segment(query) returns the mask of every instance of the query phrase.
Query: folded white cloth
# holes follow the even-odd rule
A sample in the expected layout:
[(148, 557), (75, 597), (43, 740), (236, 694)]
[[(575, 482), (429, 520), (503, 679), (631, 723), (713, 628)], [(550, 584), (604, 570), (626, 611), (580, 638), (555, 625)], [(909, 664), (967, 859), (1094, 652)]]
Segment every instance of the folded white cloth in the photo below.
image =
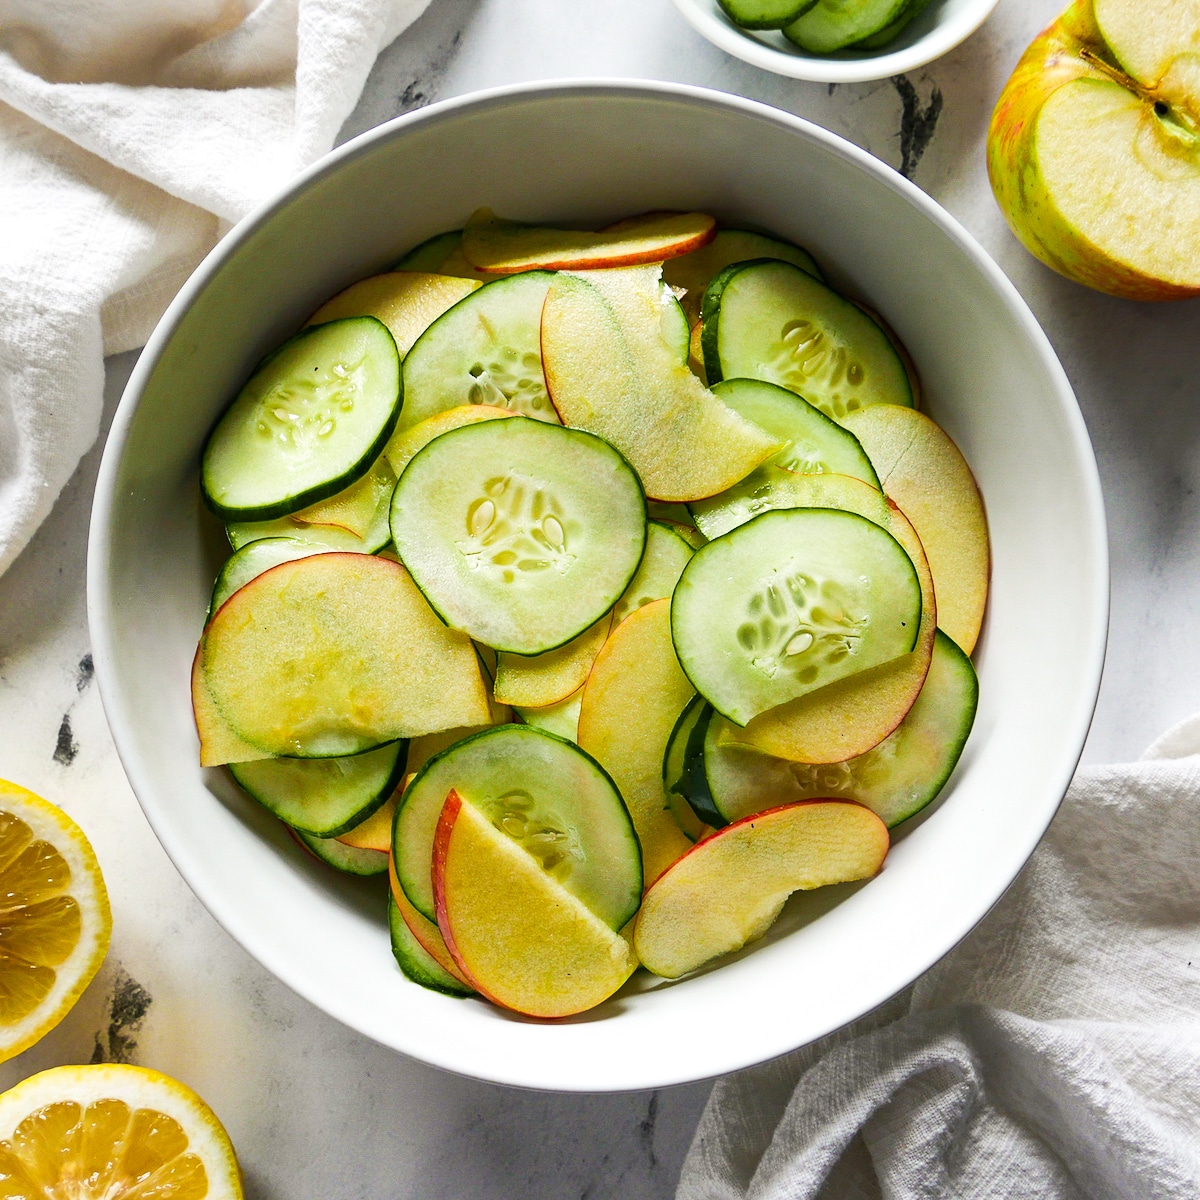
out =
[(1193, 1200), (1200, 1195), (1200, 716), (1166, 733), (1134, 764), (1081, 769), (1041, 846), (999, 905), (961, 945), (901, 996), (856, 1024), (790, 1056), (720, 1081), (714, 1089), (684, 1167), (677, 1200), (917, 1200), (1024, 1200)]
[(0, 572), (9, 565), (29, 539), (98, 432), (103, 388), (103, 355), (140, 347), (173, 294), (226, 227), (328, 148), (354, 105), (377, 54), (424, 10), (429, 0), (0, 0)]

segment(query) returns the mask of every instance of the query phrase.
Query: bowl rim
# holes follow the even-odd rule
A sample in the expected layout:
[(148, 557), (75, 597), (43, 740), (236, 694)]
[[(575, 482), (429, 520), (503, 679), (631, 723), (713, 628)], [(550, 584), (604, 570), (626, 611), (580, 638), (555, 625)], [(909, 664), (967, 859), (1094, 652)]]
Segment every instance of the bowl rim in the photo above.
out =
[(735, 57), (770, 72), (801, 80), (829, 83), (867, 82), (888, 78), (926, 65), (950, 52), (974, 33), (992, 14), (1000, 0), (976, 0), (954, 19), (936, 26), (912, 44), (897, 50), (853, 58), (820, 57), (797, 52), (791, 53), (768, 45), (754, 36), (754, 31), (741, 30), (726, 18), (712, 11), (705, 0), (674, 0), (675, 7), (687, 22), (707, 40)]
[(232, 254), (293, 198), (376, 145), (413, 128), (455, 119), (461, 112), (505, 105), (515, 99), (564, 96), (651, 97), (735, 111), (773, 122), (815, 142), (877, 177), (880, 183), (903, 196), (940, 229), (980, 270), (1030, 341), (1060, 401), (1061, 412), (1080, 463), (1085, 509), (1084, 536), (1090, 544), (1089, 610), (1083, 617), (1093, 630), (1079, 674), (1079, 700), (1068, 732), (1079, 750), (1064, 761), (1057, 777), (1046, 776), (1047, 794), (1057, 796), (1037, 821), (1029, 822), (1019, 851), (1007, 865), (1005, 887), (959, 917), (952, 942), (909, 963), (902, 982), (882, 978), (848, 1009), (844, 1020), (797, 1043), (794, 1033), (781, 1029), (770, 1045), (755, 1047), (751, 1057), (730, 1051), (705, 1056), (704, 1067), (667, 1070), (657, 1064), (635, 1063), (629, 1079), (582, 1085), (489, 1068), (488, 1064), (464, 1064), (458, 1055), (402, 1035), (386, 1041), (358, 1024), (353, 1004), (310, 1001), (343, 1024), (406, 1055), (457, 1074), (498, 1084), (549, 1091), (615, 1093), (676, 1085), (714, 1077), (776, 1058), (855, 1021), (902, 990), (958, 945), (987, 914), (1027, 862), (1064, 798), (1082, 751), (1096, 703), (1107, 640), (1109, 609), (1108, 543), (1103, 499), (1093, 449), (1071, 385), (1048, 339), (1018, 291), (972, 235), (940, 205), (895, 170), (847, 140), (804, 119), (759, 102), (702, 87), (667, 82), (598, 77), (527, 82), (468, 93), (402, 115), (355, 137), (306, 168), (232, 227), (202, 261), (167, 308), (138, 359), (114, 415), (97, 478), (88, 538), (87, 601), (89, 629), (99, 691), (120, 762), (149, 824), (169, 858), (205, 908), (242, 948), (297, 995), (310, 999), (305, 983), (232, 898), (210, 884), (187, 839), (176, 837), (155, 799), (157, 787), (140, 762), (133, 730), (137, 721), (116, 684), (114, 596), (110, 585), (115, 487), (142, 393), (185, 314)]

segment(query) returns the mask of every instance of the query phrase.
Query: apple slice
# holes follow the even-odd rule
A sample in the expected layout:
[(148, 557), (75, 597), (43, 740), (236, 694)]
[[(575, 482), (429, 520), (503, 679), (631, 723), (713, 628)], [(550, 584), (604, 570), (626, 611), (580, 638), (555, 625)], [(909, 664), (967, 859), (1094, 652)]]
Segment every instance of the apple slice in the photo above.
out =
[(204, 767), (233, 763), (260, 761), (276, 757), (270, 753), (248, 743), (235, 732), (224, 718), (212, 697), (204, 678), (202, 658), (198, 651), (194, 659), (191, 672), (191, 687), (193, 712), (201, 747), (200, 762)]
[(766, 933), (792, 892), (869, 878), (879, 871), (890, 845), (887, 827), (871, 810), (849, 801), (811, 800), (775, 808), (732, 824), (703, 839), (673, 865), (647, 891), (634, 931), (634, 948), (644, 967), (665, 978), (678, 978), (717, 957), (739, 949)]
[(602, 646), (607, 638), (613, 617), (611, 610), (585, 631), (561, 647), (539, 655), (525, 656), (502, 652), (498, 652), (494, 691), (495, 700), (502, 704), (538, 708), (557, 703), (582, 687)]
[(430, 921), (411, 904), (399, 883), (392, 860), (389, 854), (388, 870), (390, 890), (393, 900), (402, 919), (419, 944), (437, 963), (444, 970), (469, 989), (472, 985), (465, 977), (448, 948), (437, 925)]
[(730, 740), (751, 745), (774, 756), (807, 763), (834, 763), (865, 753), (884, 739), (899, 725), (919, 696), (932, 660), (938, 617), (933, 578), (919, 538), (902, 511), (864, 482), (841, 475), (798, 476), (794, 486), (804, 489), (810, 506), (846, 509), (884, 526), (912, 558), (921, 588), (922, 612), (914, 650), (898, 659), (831, 684), (767, 711), (749, 722), (744, 729), (730, 728)]
[(337, 836), (337, 840), (350, 847), (361, 849), (371, 849), (385, 853), (389, 853), (391, 849), (391, 837), (393, 820), (402, 790), (410, 776), (406, 776), (401, 786), (385, 801), (383, 805), (362, 822), (344, 833)]
[(526, 1015), (543, 1018), (563, 1017), (591, 1009), (614, 993), (638, 965), (627, 941), (612, 930), (540, 867), (533, 857), (451, 789), (443, 808), (434, 841), (432, 875), (439, 930), (459, 969), (475, 989), (495, 1003)]
[(879, 405), (850, 414), (842, 423), (860, 441), (878, 475), (885, 493), (900, 507), (917, 532), (932, 572), (938, 611), (938, 625), (969, 656), (976, 643), (986, 607), (990, 574), (990, 556), (987, 520), (981, 495), (969, 466), (953, 441), (933, 420), (916, 410), (892, 405)]
[(487, 405), (470, 404), (457, 406), (440, 412), (404, 429), (400, 429), (394, 434), (383, 452), (397, 478), (416, 454), (437, 437), (465, 425), (490, 420), (507, 418), (518, 415), (514, 410)]
[(601, 650), (584, 687), (577, 732), (577, 743), (609, 772), (628, 808), (642, 849), (644, 876), (650, 882), (692, 845), (671, 814), (662, 779), (662, 758), (678, 717), (694, 693), (676, 658), (671, 638), (669, 598), (645, 604), (622, 621)]
[(716, 222), (711, 216), (700, 213), (652, 212), (623, 220), (596, 233), (526, 225), (497, 217), (489, 208), (477, 209), (468, 221), (462, 236), (462, 253), (473, 266), (492, 274), (508, 274), (534, 269), (560, 270), (608, 268), (658, 262), (696, 250), (716, 237)]
[(729, 408), (682, 363), (664, 341), (661, 330), (661, 266), (557, 276), (548, 291), (542, 315), (542, 360), (548, 389), (562, 422), (600, 435), (619, 449), (638, 472), (649, 497), (667, 502), (701, 499), (729, 488), (781, 447), (782, 443)]
[(343, 491), (325, 500), (292, 514), (290, 519), (306, 526), (336, 526), (361, 539), (366, 538), (381, 504), (388, 502), (396, 482), (396, 475), (385, 457), (381, 456), (367, 474)]
[(384, 323), (392, 334), (402, 359), (421, 333), (441, 314), (482, 285), (478, 281), (416, 271), (393, 271), (364, 279), (336, 295), (315, 312), (306, 324), (313, 325), (348, 317), (373, 316)]
[(1030, 252), (1067, 277), (1111, 294), (1138, 300), (1171, 300), (1200, 295), (1200, 197), (1195, 188), (1200, 156), (1196, 117), (1200, 107), (1200, 21), (1195, 4), (1169, 0), (1094, 0), (1077, 0), (1028, 47), (997, 101), (987, 139), (988, 172), (997, 201), (1011, 227)]

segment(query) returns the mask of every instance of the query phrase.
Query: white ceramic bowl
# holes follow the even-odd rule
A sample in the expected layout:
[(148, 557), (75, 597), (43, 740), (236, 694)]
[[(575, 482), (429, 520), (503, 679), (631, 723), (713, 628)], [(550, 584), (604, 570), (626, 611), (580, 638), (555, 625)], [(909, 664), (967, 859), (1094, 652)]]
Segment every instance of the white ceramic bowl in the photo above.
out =
[(995, 8), (999, 0), (935, 0), (887, 46), (875, 51), (844, 50), (830, 55), (815, 55), (805, 52), (777, 31), (750, 31), (736, 26), (722, 10), (717, 0), (673, 0), (681, 14), (704, 38), (736, 57), (774, 73), (804, 80), (832, 83), (849, 83), (887, 78), (916, 69), (949, 52), (977, 30)]
[[(703, 1078), (765, 1060), (831, 1031), (892, 996), (943, 955), (987, 912), (1028, 858), (1060, 802), (1084, 741), (1099, 681), (1107, 618), (1106, 536), (1094, 458), (1073, 395), (1052, 350), (1019, 295), (967, 233), (917, 188), (851, 144), (789, 115), (727, 95), (667, 84), (561, 82), (510, 88), (437, 104), (372, 131), (341, 147), (229, 233), (186, 284), (149, 341), (122, 400), (103, 459), (91, 528), (89, 587), (91, 633), (103, 698), (119, 753), (147, 816), (173, 861), (212, 914), (261, 963), (314, 1004), (380, 1043), (465, 1075), (534, 1088), (593, 1091), (645, 1088)], [(267, 813), (240, 795), (221, 771), (201, 771), (189, 697), (189, 668), (221, 550), (219, 531), (200, 503), (197, 462), (208, 430), (258, 359), (296, 328), (323, 299), (485, 204), (512, 218), (604, 223), (645, 209), (701, 209), (808, 245), (836, 285), (867, 298), (901, 334), (921, 370), (930, 411), (958, 441), (977, 474), (989, 509), (995, 566), (989, 621), (978, 655), (982, 698), (975, 729), (955, 778), (934, 811), (900, 836), (881, 875), (867, 885), (797, 898), (766, 940), (720, 968), (668, 986), (644, 979), (585, 1017), (548, 1025), (525, 1020), (475, 1000), (453, 1000), (406, 982), (390, 957), (380, 881), (351, 881), (306, 858)]]

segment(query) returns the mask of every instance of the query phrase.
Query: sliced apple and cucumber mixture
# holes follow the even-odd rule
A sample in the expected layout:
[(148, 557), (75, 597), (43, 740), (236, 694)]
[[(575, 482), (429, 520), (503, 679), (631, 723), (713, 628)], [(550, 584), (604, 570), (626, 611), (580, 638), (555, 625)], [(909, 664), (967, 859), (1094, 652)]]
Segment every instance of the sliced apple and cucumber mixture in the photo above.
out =
[(970, 658), (988, 600), (989, 548), (983, 504), (968, 466), (949, 436), (917, 407), (916, 373), (894, 334), (867, 308), (836, 293), (804, 249), (759, 232), (722, 228), (704, 213), (652, 213), (589, 232), (516, 224), (480, 210), (463, 229), (429, 238), (388, 271), (348, 287), (259, 365), (216, 425), (202, 455), (201, 490), (234, 550), (217, 574), (191, 685), (203, 766), (225, 766), (245, 793), (277, 816), (309, 853), (342, 873), (388, 877), (387, 920), (395, 960), (410, 981), (452, 996), (478, 995), (529, 1017), (560, 1018), (602, 1004), (641, 966), (667, 979), (686, 975), (764, 935), (793, 892), (872, 878), (884, 865), (892, 829), (931, 804), (953, 773), (973, 725), (978, 689)]

